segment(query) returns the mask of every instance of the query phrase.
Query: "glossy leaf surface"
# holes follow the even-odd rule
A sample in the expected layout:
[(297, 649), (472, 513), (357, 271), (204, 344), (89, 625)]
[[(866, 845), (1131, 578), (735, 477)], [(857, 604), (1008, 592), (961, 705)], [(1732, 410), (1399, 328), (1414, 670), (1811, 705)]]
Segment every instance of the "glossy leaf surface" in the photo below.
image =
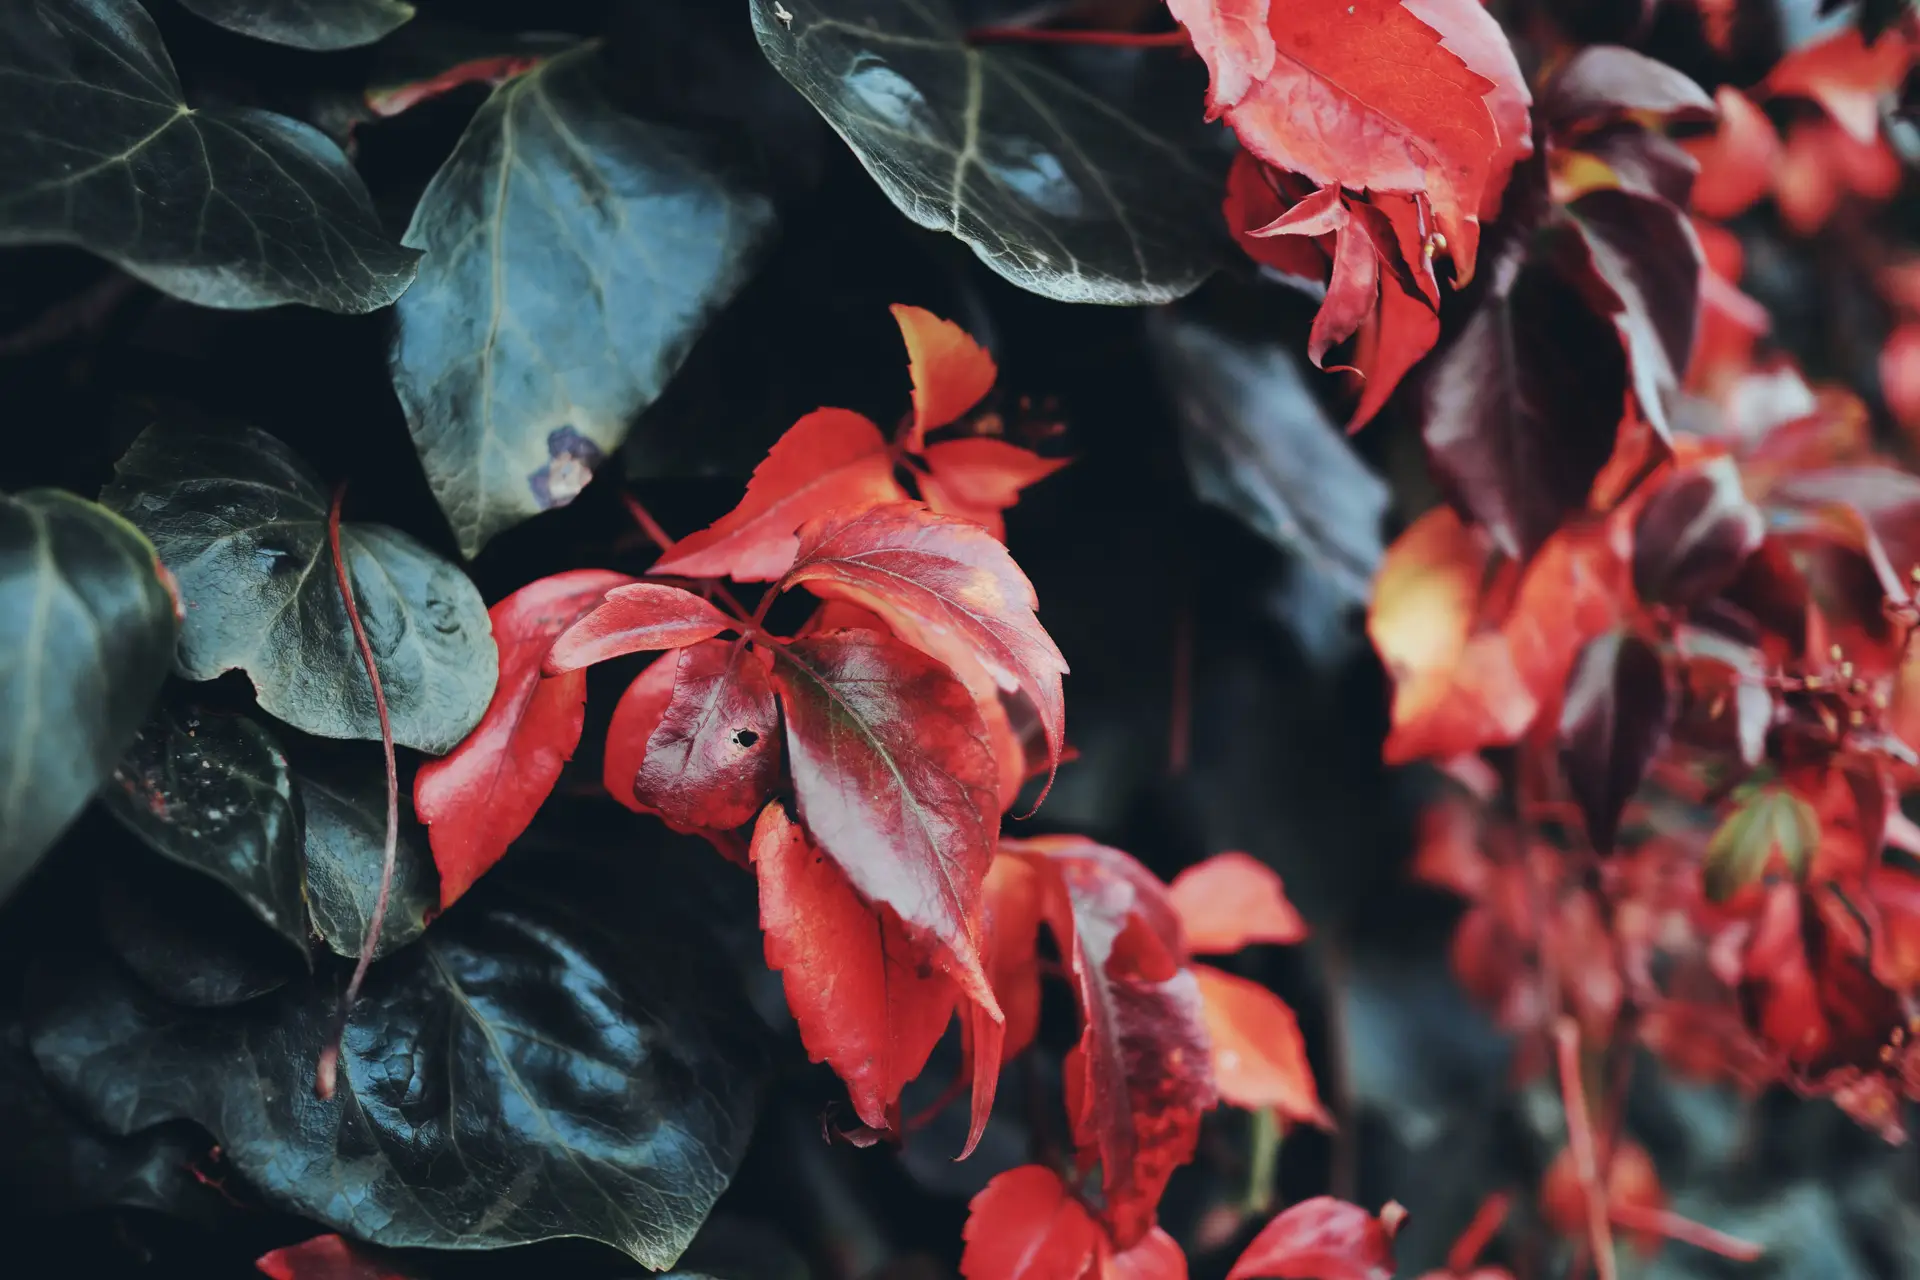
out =
[(415, 7), (404, 0), (182, 0), (183, 7), (209, 21), (252, 37), (305, 50), (322, 51), (350, 48), (373, 43), (412, 19)]
[(1266, 1276), (1277, 1280), (1391, 1280), (1395, 1270), (1392, 1249), (1392, 1233), (1380, 1219), (1356, 1205), (1321, 1195), (1291, 1206), (1266, 1225), (1233, 1266), (1228, 1280), (1251, 1280)]
[(1648, 642), (1632, 634), (1615, 631), (1595, 639), (1582, 651), (1570, 678), (1561, 714), (1560, 735), (1568, 784), (1585, 814), (1589, 836), (1596, 850), (1605, 853), (1612, 849), (1620, 817), (1666, 737), (1673, 713), (1672, 699), (1662, 657)]
[(397, 306), (398, 332), (392, 355), (393, 380), (435, 494), (469, 557), (505, 528), (575, 499), (603, 458), (618, 448), (633, 417), (659, 396), (709, 319), (742, 285), (775, 224), (770, 203), (706, 136), (625, 115), (606, 93), (598, 46), (586, 46), (548, 60), (494, 90), (420, 200), (404, 243), (425, 251), (420, 277)]
[[(385, 854), (386, 785), (378, 752), (369, 750), (351, 759), (330, 763), (327, 767), (295, 768), (295, 782), (303, 813), (308, 910), (315, 931), (336, 955), (357, 959), (375, 909)], [(394, 953), (417, 939), (440, 908), (441, 894), (427, 833), (413, 815), (404, 788), (400, 796), (400, 821), (390, 899), (375, 954), (376, 958)]]
[[(145, 429), (119, 461), (101, 500), (145, 532), (177, 579), (186, 619), (175, 658), (175, 670), (189, 680), (207, 681), (237, 667), (251, 678), (262, 709), (303, 731), (324, 737), (378, 739), (380, 730), (370, 683), (345, 611), (327, 538), (328, 497), (319, 480), (279, 439), (253, 428), (158, 422)], [(397, 743), (443, 753), (464, 738), (482, 716), (495, 685), (498, 657), (480, 594), (461, 571), (410, 536), (382, 524), (342, 523), (341, 542), (355, 596), (378, 665)]]
[(671, 696), (647, 742), (645, 757), (631, 786), (637, 798), (679, 828), (724, 830), (739, 827), (754, 818), (777, 782), (780, 762), (779, 714), (765, 658), (738, 642), (705, 641), (678, 653)]
[(606, 589), (600, 602), (564, 629), (549, 648), (541, 668), (548, 676), (559, 675), (630, 653), (676, 648), (704, 641), (735, 624), (708, 601), (681, 588), (643, 581)]

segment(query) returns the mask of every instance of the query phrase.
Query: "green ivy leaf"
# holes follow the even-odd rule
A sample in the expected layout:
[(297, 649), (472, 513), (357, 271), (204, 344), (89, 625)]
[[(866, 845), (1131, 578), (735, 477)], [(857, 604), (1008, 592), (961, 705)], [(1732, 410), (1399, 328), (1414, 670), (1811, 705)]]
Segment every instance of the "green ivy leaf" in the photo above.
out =
[(483, 1249), (572, 1235), (605, 1241), (656, 1271), (674, 1265), (737, 1166), (752, 1127), (762, 1063), (754, 1018), (731, 983), (715, 981), (711, 942), (691, 945), (669, 928), (631, 928), (632, 901), (603, 897), (557, 904), (525, 884), (513, 896), (462, 905), (417, 945), (374, 967), (344, 1035), (338, 1093), (323, 1103), (313, 1094), (314, 1062), (331, 1028), (342, 975), (335, 971), (237, 1009), (195, 1012), (160, 1002), (107, 966), (69, 963), (40, 968), (32, 1042), (41, 1069), (111, 1132), (126, 1134), (169, 1119), (194, 1118), (209, 1127), (236, 1171), (271, 1202), (377, 1246)]
[[(323, 771), (302, 767), (295, 772), (296, 789), (303, 809), (308, 903), (313, 928), (336, 954), (357, 958), (378, 897), (386, 830), (386, 796), (383, 770), (376, 757), (371, 755), (363, 761), (342, 762)], [(439, 904), (438, 876), (421, 827), (412, 814), (408, 795), (403, 787), (394, 876), (376, 957), (387, 956), (420, 937)]]
[(252, 37), (305, 50), (323, 51), (350, 48), (373, 43), (412, 19), (415, 8), (404, 0), (181, 0), (183, 7), (212, 23)]
[(0, 901), (7, 897), (91, 798), (138, 730), (164, 680), (176, 630), (174, 602), (162, 580), (153, 548), (133, 526), (96, 504), (56, 490), (34, 490), (11, 497), (0, 495), (0, 727)]
[(190, 108), (156, 27), (137, 0), (11, 0), (0, 8), (0, 245), (65, 243), (93, 251), (158, 289), (203, 306), (246, 309), (298, 302), (338, 312), (365, 313), (393, 303), (413, 278), (418, 254), (387, 239), (364, 186), (336, 145), (306, 123), (252, 108)]
[(771, 203), (704, 135), (623, 115), (603, 90), (598, 46), (588, 45), (557, 56), (494, 90), (422, 197), (404, 243), (427, 251), (418, 282), (400, 303), (392, 375), (430, 483), (466, 555), (476, 554), (494, 535), (540, 512), (572, 502), (605, 456), (620, 445), (634, 416), (658, 397), (711, 317), (742, 285), (775, 227)]
[(245, 717), (208, 713), (186, 706), (160, 708), (138, 734), (101, 795), (107, 809), (157, 853), (217, 881), (236, 894), (251, 912), (305, 955), (309, 935), (304, 897), (300, 832), (288, 762), (271, 733)]
[(1146, 102), (1115, 103), (1093, 96), (1022, 50), (972, 46), (950, 0), (750, 0), (754, 29), (766, 56), (840, 134), (893, 203), (916, 224), (962, 238), (994, 270), (1022, 288), (1062, 301), (1133, 304), (1166, 302), (1196, 288), (1215, 267), (1220, 183), (1183, 132), (1197, 112), (1192, 100), (1157, 111)]
[[(189, 680), (208, 680), (235, 668), (250, 675), (262, 709), (301, 730), (323, 737), (377, 739), (380, 731), (372, 691), (340, 594), (327, 536), (328, 499), (317, 477), (280, 441), (260, 430), (158, 422), (143, 431), (119, 462), (101, 500), (143, 529), (176, 574), (187, 617), (174, 665)], [(497, 655), (484, 602), (461, 570), (403, 532), (383, 525), (347, 523), (340, 534), (354, 594), (381, 676), (396, 742), (429, 752), (444, 753), (462, 740), (483, 715), (497, 677)]]

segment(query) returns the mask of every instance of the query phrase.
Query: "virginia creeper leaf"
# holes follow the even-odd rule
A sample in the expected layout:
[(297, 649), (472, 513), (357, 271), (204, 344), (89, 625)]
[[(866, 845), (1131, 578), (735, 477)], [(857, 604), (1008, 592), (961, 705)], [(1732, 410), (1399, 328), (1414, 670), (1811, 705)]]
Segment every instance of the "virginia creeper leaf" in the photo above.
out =
[(1268, 25), (1272, 0), (1168, 0), (1169, 13), (1187, 30), (1195, 48), (1207, 62), (1212, 77), (1206, 101), (1209, 119), (1236, 105), (1273, 72), (1277, 56), (1276, 43)]
[[(295, 784), (303, 814), (308, 910), (314, 929), (337, 956), (357, 958), (375, 910), (383, 867), (386, 823), (386, 784), (379, 752), (369, 749), (323, 765), (296, 763)], [(421, 936), (430, 917), (438, 913), (441, 895), (428, 840), (402, 789), (394, 870), (386, 914), (374, 956), (390, 956)]]
[(983, 888), (987, 945), (986, 966), (997, 1001), (1005, 1015), (1004, 1058), (1011, 1060), (1031, 1043), (1038, 1028), (1041, 994), (1037, 947), (1046, 883), (1039, 871), (1024, 858), (1003, 854), (994, 858)]
[(830, 1064), (846, 1083), (856, 1113), (865, 1125), (884, 1132), (899, 1129), (899, 1093), (921, 1070), (952, 1017), (956, 992), (952, 978), (935, 967), (925, 948), (912, 942), (892, 909), (863, 902), (837, 863), (823, 856), (777, 801), (764, 808), (753, 834), (751, 855), (759, 886), (767, 965), (781, 972), (786, 996), (811, 1060)]
[[(852, 601), (877, 613), (900, 636), (948, 666), (963, 680), (981, 668), (1000, 689), (1024, 692), (1037, 709), (1053, 766), (1057, 766), (1064, 743), (1063, 657), (1034, 614), (1035, 590), (1004, 547), (974, 523), (936, 515), (916, 505), (899, 503), (851, 514), (828, 514), (801, 529), (798, 556), (780, 588), (804, 583), (815, 595)], [(967, 682), (977, 696), (989, 692), (975, 679)]]
[(777, 783), (780, 760), (778, 711), (765, 660), (740, 642), (703, 641), (679, 652), (671, 697), (648, 740), (644, 759), (630, 788), (637, 798), (678, 828), (728, 830), (752, 820)]
[(965, 1247), (959, 1269), (965, 1280), (1078, 1280), (1087, 1274), (1103, 1243), (1101, 1230), (1080, 1201), (1069, 1194), (1055, 1171), (1043, 1165), (1023, 1165), (998, 1174), (971, 1200), (964, 1232)]
[(553, 56), (493, 91), (421, 198), (403, 243), (426, 251), (419, 280), (396, 308), (398, 330), (391, 359), (394, 382), (434, 493), (469, 557), (505, 528), (576, 498), (603, 457), (619, 446), (633, 417), (659, 396), (708, 321), (742, 285), (774, 226), (771, 204), (699, 133), (626, 116), (605, 93), (597, 44)]
[(639, 801), (634, 790), (651, 735), (658, 726), (672, 696), (678, 661), (664, 656), (656, 659), (631, 682), (614, 709), (604, 750), (603, 782), (608, 793), (627, 807), (638, 812), (655, 812)]
[(1191, 970), (1199, 986), (1202, 1014), (1211, 1050), (1214, 1080), (1222, 1101), (1246, 1109), (1273, 1109), (1289, 1123), (1307, 1123), (1331, 1130), (1334, 1122), (1320, 1101), (1295, 1014), (1281, 999), (1261, 985), (1204, 965), (1194, 965)]
[(1547, 81), (1538, 108), (1549, 133), (1562, 134), (1578, 125), (1599, 123), (1611, 116), (1645, 113), (1664, 117), (1707, 120), (1715, 114), (1714, 102), (1694, 80), (1664, 63), (1625, 47), (1595, 44), (1576, 51)]
[(895, 303), (891, 310), (908, 348), (914, 417), (909, 438), (909, 447), (920, 448), (926, 432), (950, 424), (976, 405), (992, 387), (998, 372), (992, 357), (956, 324), (917, 307)]
[(1178, 914), (1188, 950), (1196, 954), (1228, 954), (1257, 943), (1289, 945), (1303, 941), (1308, 935), (1307, 925), (1285, 895), (1281, 879), (1270, 867), (1245, 853), (1236, 851), (1219, 854), (1180, 872), (1172, 882), (1168, 893)]
[(174, 602), (159, 570), (154, 550), (134, 527), (94, 504), (57, 490), (33, 490), (14, 496), (0, 495), (0, 722), (6, 726), (0, 753), (0, 902), (12, 892), (110, 774), (123, 750), (132, 742), (164, 680), (175, 631)]
[(671, 1267), (722, 1190), (744, 1150), (754, 1113), (759, 1058), (749, 1010), (701, 951), (661, 921), (637, 931), (614, 902), (557, 903), (522, 884), (510, 903), (466, 904), (418, 943), (374, 968), (344, 1033), (338, 1093), (326, 1103), (314, 1097), (313, 1063), (332, 1026), (340, 977), (328, 973), (236, 1010), (192, 1011), (161, 1003), (98, 963), (48, 969), (32, 1043), (43, 1071), (113, 1133), (130, 1133), (165, 1120), (189, 1117), (205, 1122), (236, 1171), (270, 1203), (380, 1246), (476, 1249), (577, 1234), (606, 1242), (655, 1270)]
[(1612, 850), (1620, 816), (1666, 738), (1674, 708), (1663, 658), (1647, 641), (1625, 631), (1612, 631), (1590, 642), (1580, 655), (1569, 681), (1560, 721), (1560, 739), (1569, 788), (1583, 810), (1592, 844), (1601, 854)]
[(641, 582), (607, 589), (601, 602), (564, 629), (550, 647), (541, 669), (552, 677), (626, 654), (682, 647), (708, 639), (735, 623), (706, 600), (683, 589), (662, 584)]
[(916, 941), (938, 947), (937, 961), (974, 1001), (998, 1012), (982, 963), (981, 896), (994, 848), (998, 814), (995, 763), (972, 695), (944, 667), (918, 651), (877, 632), (845, 631), (799, 639), (777, 652), (774, 678), (784, 705), (788, 756), (801, 822), (867, 902), (894, 909)]
[(783, 435), (756, 468), (739, 505), (712, 525), (681, 540), (652, 567), (654, 573), (692, 577), (730, 577), (738, 581), (774, 581), (792, 565), (798, 544), (795, 530), (825, 512), (897, 501), (905, 496), (894, 479), (892, 459), (885, 438), (871, 421), (852, 411), (827, 408), (808, 413)]
[(1669, 478), (1647, 501), (1635, 519), (1633, 573), (1635, 593), (1643, 600), (1685, 609), (1703, 603), (1731, 584), (1765, 535), (1764, 517), (1743, 491), (1738, 467), (1731, 458), (1718, 458)]
[(158, 32), (139, 0), (20, 0), (0, 10), (0, 245), (69, 243), (99, 254), (155, 288), (203, 306), (255, 309), (295, 302), (347, 313), (370, 312), (393, 302), (413, 279), (419, 254), (387, 239), (361, 181), (336, 146), (308, 124), (250, 107), (190, 108)]
[(307, 50), (322, 51), (350, 48), (373, 43), (413, 18), (415, 8), (404, 0), (181, 0), (182, 6), (210, 22), (258, 39)]
[[(101, 499), (146, 533), (177, 578), (186, 619), (175, 656), (175, 670), (189, 680), (205, 681), (238, 667), (251, 677), (262, 709), (305, 732), (324, 737), (378, 739), (380, 730), (371, 687), (342, 600), (327, 536), (328, 498), (318, 478), (279, 439), (255, 429), (157, 421), (142, 432), (119, 461)], [(341, 540), (354, 596), (379, 668), (396, 743), (440, 753), (457, 744), (482, 716), (495, 684), (497, 661), (484, 604), (466, 575), (407, 534), (380, 524), (342, 523)]]
[(1216, 182), (1184, 135), (1183, 109), (1170, 94), (1165, 103), (1108, 103), (1054, 72), (1024, 50), (971, 44), (953, 0), (900, 4), (887, 0), (750, 0), (755, 33), (768, 60), (825, 117), (896, 206), (918, 225), (962, 238), (987, 265), (1021, 287), (1061, 301), (1138, 304), (1168, 301), (1195, 289), (1216, 265), (1207, 230)]
[(1279, 1280), (1391, 1280), (1395, 1269), (1392, 1251), (1392, 1230), (1381, 1220), (1358, 1206), (1321, 1195), (1293, 1205), (1269, 1222), (1248, 1246), (1229, 1273), (1229, 1280), (1253, 1280), (1262, 1276)]
[(289, 764), (273, 734), (246, 717), (207, 713), (191, 707), (162, 706), (139, 732), (101, 796), (109, 811), (156, 852), (224, 885), (258, 918), (305, 954), (309, 936), (305, 897), (302, 837)]
[(1196, 491), (1202, 499), (1229, 512), (1267, 540), (1302, 557), (1345, 598), (1363, 602), (1382, 553), (1380, 526), (1388, 501), (1387, 488), (1358, 457), (1314, 397), (1293, 354), (1277, 346), (1255, 347), (1195, 323), (1154, 317), (1155, 352), (1178, 413), (1181, 447)]
[(1046, 458), (1003, 440), (986, 437), (971, 437), (937, 442), (925, 448), (921, 456), (930, 470), (918, 480), (928, 508), (940, 513), (957, 516), (981, 525), (997, 540), (1005, 541), (1004, 511), (1017, 504), (1021, 491), (1067, 465), (1068, 459)]
[(335, 1234), (326, 1234), (268, 1252), (256, 1260), (256, 1269), (272, 1280), (407, 1280), (405, 1273), (389, 1267), (373, 1257), (370, 1251)]
[(557, 636), (600, 605), (609, 592), (633, 583), (626, 575), (602, 570), (576, 570), (540, 579), (506, 597), (488, 612), (501, 664), (499, 678), (486, 713), (470, 735), (446, 757), (423, 765), (414, 779), (414, 807), (427, 825), (440, 879), (442, 909), (452, 905), (518, 838), (552, 790), (577, 745), (584, 726), (585, 675), (577, 670), (547, 678), (540, 669)]

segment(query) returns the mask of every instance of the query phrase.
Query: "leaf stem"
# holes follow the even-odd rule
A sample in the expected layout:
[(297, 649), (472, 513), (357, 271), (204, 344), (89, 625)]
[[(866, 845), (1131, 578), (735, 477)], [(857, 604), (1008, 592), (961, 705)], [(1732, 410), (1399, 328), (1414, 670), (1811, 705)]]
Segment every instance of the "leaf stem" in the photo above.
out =
[(1264, 1218), (1272, 1212), (1275, 1200), (1275, 1181), (1282, 1136), (1280, 1120), (1274, 1109), (1262, 1106), (1251, 1113), (1249, 1172), (1244, 1207), (1248, 1215)]
[(1588, 1241), (1599, 1280), (1617, 1280), (1605, 1179), (1609, 1171), (1599, 1170), (1594, 1131), (1581, 1076), (1579, 1026), (1573, 1017), (1562, 1014), (1555, 1026), (1555, 1043), (1559, 1077), (1568, 1132), (1568, 1143), (1585, 1197), (1588, 1222)]
[[(672, 550), (676, 542), (655, 520), (640, 501), (630, 493), (622, 492), (621, 498), (631, 516), (662, 555)], [(704, 580), (725, 606), (732, 611), (736, 619), (752, 627), (757, 626), (771, 597), (762, 600), (760, 611), (752, 615), (750, 621), (748, 611), (732, 594), (725, 585), (717, 580)]]
[(1762, 1246), (1721, 1232), (1667, 1210), (1622, 1203), (1609, 1208), (1611, 1222), (1625, 1230), (1656, 1235), (1693, 1246), (1735, 1261), (1750, 1262), (1758, 1260), (1765, 1253)]
[(1190, 42), (1184, 30), (1146, 33), (1077, 29), (1042, 29), (1012, 26), (984, 26), (967, 30), (965, 39), (971, 45), (985, 45), (1011, 43), (1049, 44), (1131, 48), (1187, 48)]
[(364, 933), (358, 962), (338, 1008), (331, 1031), (317, 1062), (315, 1093), (322, 1101), (330, 1099), (335, 1091), (340, 1050), (347, 1021), (356, 1002), (379, 941), (389, 906), (396, 859), (398, 823), (398, 783), (394, 741), (387, 702), (375, 656), (358, 610), (341, 545), (341, 510), (346, 487), (344, 481), (335, 491), (328, 516), (328, 537), (341, 597), (372, 688), (383, 748), (387, 790), (387, 812), (381, 879), (375, 906)]

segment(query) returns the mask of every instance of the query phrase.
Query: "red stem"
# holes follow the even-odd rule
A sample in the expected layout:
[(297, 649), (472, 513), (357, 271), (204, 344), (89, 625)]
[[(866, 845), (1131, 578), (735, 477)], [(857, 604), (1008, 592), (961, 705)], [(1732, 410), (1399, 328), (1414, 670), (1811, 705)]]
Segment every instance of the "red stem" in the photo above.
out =
[(1762, 1246), (1718, 1231), (1667, 1210), (1618, 1203), (1610, 1208), (1611, 1222), (1624, 1230), (1655, 1235), (1690, 1245), (1736, 1261), (1749, 1262), (1758, 1260), (1765, 1253)]
[(1506, 1192), (1495, 1192), (1487, 1197), (1449, 1251), (1447, 1262), (1448, 1270), (1463, 1276), (1473, 1269), (1482, 1253), (1505, 1222), (1510, 1208), (1510, 1198)]
[(1144, 33), (1071, 29), (1041, 29), (1022, 27), (987, 26), (971, 29), (966, 34), (966, 41), (973, 45), (1015, 43), (1077, 45), (1131, 48), (1184, 48), (1189, 46), (1189, 38), (1183, 30), (1154, 33)]
[(345, 483), (335, 490), (328, 518), (328, 538), (335, 566), (337, 585), (372, 688), (379, 723), (386, 771), (387, 807), (385, 840), (380, 887), (374, 911), (368, 923), (355, 970), (340, 1003), (329, 1038), (323, 1047), (317, 1064), (315, 1092), (322, 1101), (332, 1098), (336, 1085), (339, 1054), (346, 1025), (372, 961), (388, 911), (397, 850), (398, 808), (398, 784), (394, 742), (387, 703), (377, 663), (356, 603), (341, 546), (340, 524)]
[(1179, 777), (1187, 771), (1190, 762), (1191, 744), (1193, 643), (1194, 626), (1191, 606), (1184, 602), (1176, 610), (1172, 643), (1172, 684), (1169, 715), (1168, 770), (1169, 777)]
[[(672, 550), (676, 541), (666, 533), (638, 499), (631, 494), (622, 492), (621, 498), (629, 513), (645, 535), (663, 555)], [(736, 619), (752, 627), (756, 626), (770, 601), (772, 592), (761, 603), (760, 611), (749, 618), (749, 613), (723, 583), (709, 579), (711, 590), (734, 615)]]
[(1573, 1017), (1563, 1015), (1555, 1026), (1559, 1076), (1568, 1130), (1568, 1142), (1586, 1198), (1589, 1242), (1599, 1280), (1617, 1280), (1605, 1184), (1598, 1166), (1594, 1133), (1581, 1076), (1579, 1027)]

